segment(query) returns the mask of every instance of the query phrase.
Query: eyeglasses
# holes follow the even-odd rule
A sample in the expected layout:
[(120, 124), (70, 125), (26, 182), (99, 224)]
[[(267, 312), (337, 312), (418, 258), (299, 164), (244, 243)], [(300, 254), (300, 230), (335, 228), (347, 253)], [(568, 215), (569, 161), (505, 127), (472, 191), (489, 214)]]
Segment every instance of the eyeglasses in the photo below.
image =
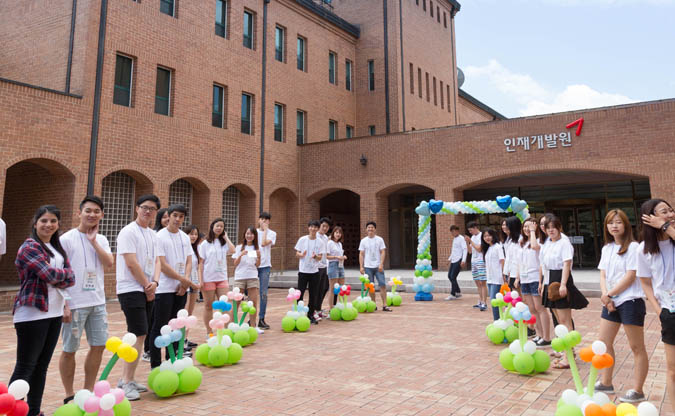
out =
[(153, 206), (146, 206), (140, 205), (139, 208), (146, 212), (152, 212), (157, 211), (157, 208)]

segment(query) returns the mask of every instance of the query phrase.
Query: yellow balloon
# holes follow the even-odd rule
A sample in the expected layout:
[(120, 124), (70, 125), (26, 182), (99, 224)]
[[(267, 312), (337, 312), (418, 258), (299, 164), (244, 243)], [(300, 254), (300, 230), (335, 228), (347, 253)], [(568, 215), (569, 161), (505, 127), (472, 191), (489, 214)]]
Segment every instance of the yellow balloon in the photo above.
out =
[(126, 361), (125, 357), (129, 356), (130, 352), (133, 348), (129, 345), (125, 343), (122, 343), (117, 350), (117, 353), (119, 357)]
[(638, 413), (637, 409), (634, 405), (627, 403), (623, 403), (619, 405), (618, 405), (616, 409), (616, 416), (622, 416), (637, 415)]
[(122, 343), (121, 339), (117, 337), (114, 336), (109, 338), (106, 342), (105, 346), (107, 350), (113, 353), (116, 353), (119, 347)]
[(138, 357), (138, 352), (135, 348), (131, 347), (129, 351), (126, 354), (126, 355), (123, 359), (128, 362), (130, 363), (135, 361)]

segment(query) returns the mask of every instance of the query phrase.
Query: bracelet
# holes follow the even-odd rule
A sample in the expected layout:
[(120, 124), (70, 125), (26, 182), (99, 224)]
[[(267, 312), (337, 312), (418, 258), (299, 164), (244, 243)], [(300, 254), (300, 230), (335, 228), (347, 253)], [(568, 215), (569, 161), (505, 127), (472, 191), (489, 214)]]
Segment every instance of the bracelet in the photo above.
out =
[(670, 227), (671, 223), (670, 221), (667, 221), (662, 225), (661, 230), (662, 232), (666, 232), (669, 227)]

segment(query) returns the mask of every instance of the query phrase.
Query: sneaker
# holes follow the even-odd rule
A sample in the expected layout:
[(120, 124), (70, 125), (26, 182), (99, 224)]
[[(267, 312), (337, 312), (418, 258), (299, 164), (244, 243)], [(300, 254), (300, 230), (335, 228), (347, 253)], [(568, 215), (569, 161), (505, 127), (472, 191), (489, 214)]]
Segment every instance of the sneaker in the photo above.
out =
[(258, 328), (259, 327), (263, 329), (266, 330), (270, 329), (270, 326), (263, 320), (265, 319), (260, 319), (258, 324)]
[(629, 389), (623, 396), (619, 397), (620, 402), (633, 403), (640, 402), (645, 400), (646, 398), (644, 394), (640, 393), (633, 389)]
[(527, 328), (527, 336), (528, 338), (536, 335), (536, 331), (530, 328)]
[(471, 307), (480, 309), (482, 305), (482, 304), (483, 303), (479, 302)]
[(451, 294), (445, 298), (446, 301), (453, 300), (457, 299), (457, 297)]
[(542, 338), (539, 339), (539, 340), (535, 342), (537, 348), (543, 348), (551, 345), (551, 341), (547, 341)]
[[(613, 385), (606, 386), (601, 383), (601, 381), (597, 381), (595, 384), (594, 388), (596, 392), (601, 392), (607, 394), (613, 394), (615, 393)], [(633, 392), (638, 393), (633, 390), (629, 390), (626, 394), (626, 396), (631, 392)], [(643, 401), (644, 399), (644, 395), (642, 395)]]
[(183, 355), (183, 357), (192, 357), (192, 353), (193, 352), (189, 351), (184, 350)]
[(535, 344), (541, 339), (543, 339), (539, 336), (535, 336), (532, 340)]
[(264, 334), (265, 331), (261, 328), (259, 327), (255, 327), (256, 330), (258, 334)]
[(318, 312), (315, 312), (313, 316), (314, 320), (318, 321), (317, 322), (321, 320), (322, 319)]
[(124, 384), (122, 388), (124, 392), (125, 398), (130, 401), (135, 401), (140, 399), (140, 395), (139, 393), (130, 382), (126, 384)]
[(479, 306), (479, 310), (481, 311), (485, 311), (487, 308), (488, 307), (484, 304), (482, 304)]
[(198, 344), (190, 341), (186, 340), (186, 345), (191, 348), (193, 348), (198, 346)]
[(148, 352), (144, 352), (142, 355), (142, 361), (150, 362), (150, 354)]
[(134, 389), (140, 393), (149, 391), (148, 390), (147, 387), (138, 383), (135, 381), (131, 381), (126, 385), (131, 385)]
[(315, 317), (311, 317), (310, 319), (310, 323), (313, 324), (317, 325), (318, 323), (319, 322), (315, 319), (313, 318)]
[(454, 296), (458, 299), (462, 297), (462, 294), (460, 293), (458, 293)]

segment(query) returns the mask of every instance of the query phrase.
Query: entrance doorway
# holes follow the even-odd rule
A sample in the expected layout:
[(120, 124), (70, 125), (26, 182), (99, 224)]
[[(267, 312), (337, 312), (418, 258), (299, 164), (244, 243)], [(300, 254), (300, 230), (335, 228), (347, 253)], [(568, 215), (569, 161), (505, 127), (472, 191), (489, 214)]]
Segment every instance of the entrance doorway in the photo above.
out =
[[(389, 231), (388, 254), (391, 268), (413, 268), (416, 262), (417, 247), (418, 216), (414, 211), (421, 201), (434, 199), (434, 191), (423, 186), (410, 186), (390, 194), (388, 198), (389, 212)], [(436, 253), (436, 220), (434, 214), (431, 225), (431, 253)], [(432, 267), (437, 269), (437, 256), (432, 256)]]
[(574, 252), (573, 267), (580, 268), (592, 268), (597, 266), (599, 262), (603, 239), (602, 229), (604, 216), (602, 214), (599, 204), (587, 204), (583, 203), (579, 205), (570, 207), (553, 207), (546, 212), (552, 212), (561, 219), (562, 226), (564, 231), (569, 238), (574, 248)]
[(340, 190), (325, 196), (320, 200), (320, 217), (327, 217), (331, 219), (334, 226), (341, 226), (344, 232), (344, 238), (343, 245), (344, 253), (347, 257), (345, 264), (346, 267), (359, 267), (358, 255), (359, 255), (358, 249), (361, 237), (360, 226), (360, 196), (357, 194), (348, 190)]

